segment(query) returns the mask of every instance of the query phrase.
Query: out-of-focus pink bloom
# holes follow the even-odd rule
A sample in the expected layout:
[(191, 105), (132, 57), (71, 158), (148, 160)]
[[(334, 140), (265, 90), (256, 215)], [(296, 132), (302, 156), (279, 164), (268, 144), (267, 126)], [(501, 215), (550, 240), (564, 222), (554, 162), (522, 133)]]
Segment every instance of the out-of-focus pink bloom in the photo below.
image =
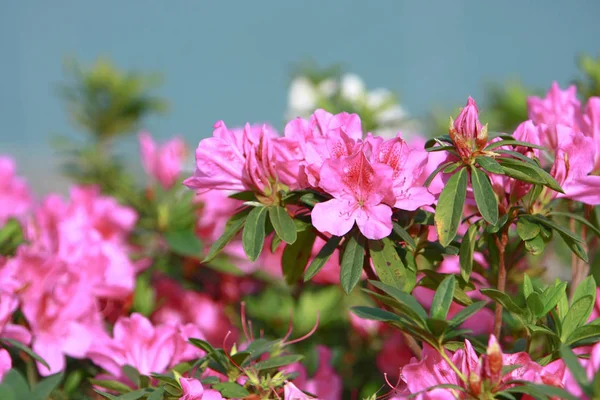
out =
[(3, 291), (0, 294), (0, 338), (6, 338), (15, 340), (28, 345), (31, 341), (31, 333), (24, 326), (11, 323), (11, 319), (19, 304), (16, 294)]
[(202, 400), (204, 393), (204, 389), (200, 381), (196, 379), (190, 378), (180, 378), (179, 380), (183, 393), (181, 398), (180, 396), (180, 400)]
[[(443, 152), (432, 152), (427, 154), (427, 160), (418, 178), (415, 179), (415, 185), (423, 185), (431, 173), (443, 163), (446, 161), (448, 156)], [(444, 184), (442, 180), (442, 174), (438, 174), (431, 183), (428, 188), (429, 192), (436, 195), (440, 193), (443, 190)], [(420, 151), (424, 151), (424, 146), (427, 140), (421, 136), (417, 136), (412, 138), (408, 144), (411, 148)]]
[(593, 309), (589, 319), (588, 322), (590, 322), (598, 318), (600, 318), (600, 287), (598, 288), (597, 289), (596, 298), (596, 302)]
[(542, 142), (543, 146), (555, 151), (563, 138), (562, 132), (557, 131), (557, 126), (561, 125), (573, 128), (577, 130), (582, 118), (581, 113), (581, 105), (576, 96), (576, 88), (573, 84), (566, 90), (561, 90), (557, 82), (553, 83), (545, 98), (541, 98), (534, 96), (528, 98), (528, 104), (529, 118), (537, 125), (539, 125), (542, 131)]
[(392, 168), (393, 172), (392, 177), (393, 183), (392, 183), (394, 198), (394, 207), (405, 210), (412, 211), (424, 206), (433, 204), (435, 200), (434, 196), (419, 181), (428, 159), (428, 153), (422, 149), (411, 148), (400, 136), (386, 141), (371, 136), (366, 139), (372, 146), (371, 162), (376, 163), (381, 163), (387, 165)]
[(593, 139), (595, 146), (594, 168), (593, 169), (594, 174), (600, 173), (600, 97), (590, 97), (587, 102), (583, 119), (583, 133), (587, 136)]
[(349, 320), (352, 327), (358, 334), (364, 337), (369, 337), (374, 335), (378, 333), (380, 329), (384, 326), (380, 321), (362, 319), (351, 312), (348, 312)]
[(305, 367), (299, 363), (295, 363), (284, 368), (286, 373), (296, 372), (300, 375), (293, 381), (304, 390), (315, 395), (318, 399), (325, 400), (339, 400), (342, 392), (342, 382), (340, 377), (335, 371), (331, 365), (331, 352), (326, 346), (318, 345), (317, 349), (319, 356), (319, 364), (316, 372), (314, 376), (310, 378), (307, 377), (307, 373)]
[(3, 349), (0, 349), (0, 382), (2, 382), (4, 376), (12, 367), (12, 361), (10, 355), (7, 350)]
[(156, 323), (174, 325), (191, 324), (197, 327), (203, 337), (215, 344), (221, 344), (224, 336), (232, 328), (223, 311), (224, 305), (213, 300), (205, 294), (193, 291), (185, 290), (174, 281), (167, 278), (161, 278), (155, 283), (155, 287), (157, 294), (157, 301), (161, 305), (152, 316), (152, 320)]
[(395, 381), (399, 376), (401, 368), (410, 363), (413, 358), (413, 354), (405, 342), (404, 338), (400, 332), (395, 332), (385, 339), (382, 349), (377, 355), (376, 362), (378, 369), (383, 373), (388, 375), (389, 379)]
[(193, 327), (186, 326), (160, 325), (155, 326), (147, 319), (139, 314), (135, 313), (128, 317), (121, 318), (117, 321), (113, 330), (113, 337), (99, 336), (94, 339), (94, 345), (88, 350), (88, 356), (94, 363), (103, 368), (110, 374), (118, 379), (125, 379), (122, 372), (122, 367), (128, 365), (135, 367), (142, 375), (149, 375), (153, 373), (163, 373), (169, 368), (181, 362), (190, 360), (201, 355), (200, 351), (186, 341), (191, 337), (201, 337), (200, 333)]
[(178, 137), (170, 140), (161, 146), (157, 146), (151, 135), (146, 132), (142, 132), (139, 136), (140, 151), (143, 166), (147, 174), (153, 179), (157, 180), (165, 189), (169, 189), (176, 183), (181, 172), (186, 153), (186, 147), (184, 141)]
[(592, 205), (596, 205), (600, 204), (600, 176), (588, 175), (594, 167), (595, 144), (592, 138), (567, 127), (559, 125), (556, 131), (561, 135), (561, 139), (557, 146), (554, 164), (551, 173), (564, 190), (564, 194), (558, 193), (552, 193), (558, 198), (563, 197), (578, 201)]
[(316, 205), (312, 212), (312, 223), (321, 232), (338, 236), (342, 236), (351, 230), (355, 222), (364, 236), (370, 239), (376, 240), (388, 236), (392, 231), (391, 207), (384, 202), (394, 197), (389, 184), (392, 178), (393, 172), (392, 168), (384, 164), (371, 165), (363, 152), (359, 151), (354, 155), (326, 162), (321, 169), (320, 187), (335, 198)]
[(196, 196), (196, 201), (201, 204), (198, 218), (197, 231), (200, 238), (213, 242), (217, 240), (223, 233), (227, 222), (232, 215), (243, 205), (243, 201), (234, 199), (229, 197), (226, 191), (211, 190), (200, 194)]
[[(580, 364), (584, 367), (589, 381), (591, 382), (594, 377), (600, 370), (600, 343), (596, 343), (591, 350), (589, 359), (579, 359)], [(583, 400), (588, 400), (588, 397), (584, 394), (569, 370), (567, 369), (564, 373), (564, 388), (575, 396)]]
[(10, 217), (21, 217), (31, 208), (32, 202), (32, 198), (29, 187), (24, 180), (16, 175), (16, 170), (14, 161), (8, 157), (0, 155), (0, 228)]
[(449, 130), (449, 134), (459, 153), (463, 159), (468, 159), (475, 151), (483, 149), (487, 142), (487, 126), (482, 126), (479, 121), (477, 105), (473, 99), (469, 96), (466, 106), (462, 108), (455, 121), (451, 121), (451, 126)]
[(196, 151), (196, 169), (194, 175), (184, 181), (185, 186), (196, 190), (200, 193), (211, 189), (239, 191), (252, 190), (263, 196), (271, 196), (277, 191), (280, 184), (291, 186), (295, 186), (299, 170), (297, 149), (293, 141), (283, 137), (277, 137), (273, 129), (266, 125), (259, 128), (247, 124), (243, 130), (229, 130), (221, 120), (215, 125), (212, 138), (202, 139)]

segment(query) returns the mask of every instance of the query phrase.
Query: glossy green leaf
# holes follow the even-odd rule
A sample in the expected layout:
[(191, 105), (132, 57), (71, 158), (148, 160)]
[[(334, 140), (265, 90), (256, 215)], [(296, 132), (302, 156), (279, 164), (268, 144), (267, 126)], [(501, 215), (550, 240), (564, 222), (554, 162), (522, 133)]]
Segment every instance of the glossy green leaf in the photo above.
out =
[(519, 218), (517, 222), (517, 232), (520, 238), (525, 241), (533, 239), (540, 234), (540, 226), (536, 223), (529, 220), (525, 218)]
[(524, 272), (523, 279), (523, 292), (526, 299), (534, 292), (534, 288), (531, 280), (529, 276), (525, 273)]
[(416, 283), (416, 276), (415, 272), (408, 269), (402, 260), (397, 251), (393, 242), (388, 237), (377, 241), (369, 241), (369, 248), (372, 261), (379, 279), (384, 283), (397, 288), (406, 292), (410, 292), (414, 287)]
[(402, 291), (396, 288), (378, 281), (369, 280), (369, 282), (375, 287), (381, 290), (399, 302), (406, 305), (409, 308), (424, 322), (428, 316), (426, 311), (416, 299), (408, 293)]
[(467, 184), (468, 179), (466, 170), (462, 169), (450, 177), (438, 200), (435, 216), (435, 221), (440, 244), (445, 247), (449, 245), (455, 237), (462, 217), (464, 204), (466, 196)]
[(208, 255), (204, 258), (203, 262), (205, 263), (210, 261), (214, 259), (221, 251), (235, 236), (242, 228), (251, 209), (247, 208), (235, 214), (229, 219), (227, 223), (223, 234), (214, 242), (209, 251)]
[(456, 281), (453, 275), (449, 275), (441, 282), (438, 288), (435, 293), (431, 307), (430, 316), (435, 319), (445, 320), (450, 307), (454, 296), (454, 292)]
[(510, 296), (503, 292), (499, 291), (495, 289), (487, 289), (481, 289), (480, 292), (486, 296), (499, 303), (505, 308), (510, 311), (520, 316), (524, 316), (526, 312), (513, 302)]
[(504, 174), (504, 171), (501, 165), (493, 158), (485, 156), (477, 156), (476, 159), (477, 163), (485, 170), (491, 173), (498, 174)]
[(459, 259), (461, 270), (461, 277), (465, 282), (469, 282), (469, 281), (473, 266), (473, 260), (476, 242), (477, 240), (478, 226), (474, 224), (468, 227), (468, 229), (463, 238), (460, 246)]
[(165, 393), (165, 388), (161, 387), (158, 387), (153, 390), (152, 394), (150, 394), (147, 398), (147, 400), (162, 400)]
[(544, 306), (540, 295), (539, 294), (534, 292), (530, 294), (527, 298), (526, 302), (529, 309), (535, 317), (537, 319), (541, 318), (543, 316)]
[(304, 281), (306, 282), (313, 278), (325, 265), (337, 248), (342, 238), (337, 236), (332, 236), (327, 242), (320, 250), (316, 256), (312, 261), (306, 271), (304, 277)]
[(471, 168), (471, 183), (477, 207), (483, 218), (490, 224), (495, 225), (498, 221), (498, 202), (489, 178), (484, 172), (477, 168)]
[(454, 315), (454, 316), (450, 321), (450, 327), (452, 328), (457, 327), (467, 320), (471, 316), (479, 311), (484, 308), (487, 303), (486, 301), (478, 301), (464, 308)]
[(399, 322), (402, 320), (397, 315), (388, 311), (378, 308), (362, 306), (356, 306), (351, 308), (352, 312), (359, 317), (363, 319), (374, 320), (386, 322)]
[[(584, 296), (592, 296), (592, 302), (594, 305), (596, 300), (597, 286), (593, 276), (588, 276), (582, 281), (580, 283), (573, 293), (572, 303), (574, 303)], [(593, 305), (590, 310), (590, 314), (593, 307)]]
[(594, 302), (592, 296), (583, 296), (572, 303), (562, 323), (561, 341), (565, 342), (568, 337), (580, 326), (586, 323), (589, 318)]
[(340, 270), (340, 280), (342, 287), (348, 295), (358, 283), (363, 269), (363, 263), (365, 255), (365, 251), (364, 247), (365, 239), (361, 234), (353, 233), (348, 238), (343, 252)]
[(534, 255), (538, 255), (542, 254), (546, 246), (546, 242), (544, 240), (541, 236), (542, 235), (539, 235), (530, 240), (526, 240), (524, 243), (527, 251)]
[(269, 206), (268, 211), (270, 220), (278, 236), (285, 242), (289, 244), (293, 244), (297, 238), (296, 226), (293, 220), (288, 213), (284, 207), (278, 206)]
[(413, 249), (416, 248), (416, 244), (414, 240), (406, 230), (397, 223), (393, 221), (393, 232), (401, 238), (406, 244), (408, 246)]
[(578, 328), (567, 337), (565, 344), (570, 345), (574, 344), (579, 341), (586, 340), (592, 338), (596, 338), (600, 337), (600, 325), (595, 325), (590, 324), (582, 326)]
[(559, 313), (563, 319), (565, 314), (566, 316), (566, 311), (568, 308), (568, 300), (566, 294), (567, 282), (557, 282), (555, 285), (550, 287), (545, 290), (542, 298), (544, 302), (544, 309), (543, 314), (545, 315), (553, 309), (562, 302), (564, 303), (558, 307), (560, 311), (562, 308), (561, 312), (565, 312), (564, 314)]
[(249, 213), (245, 223), (242, 235), (242, 240), (243, 248), (246, 254), (251, 261), (256, 261), (261, 253), (264, 245), (265, 233), (265, 228), (267, 212), (267, 207), (255, 207)]
[(280, 356), (270, 358), (266, 360), (258, 362), (252, 366), (253, 368), (259, 371), (269, 369), (277, 368), (281, 367), (300, 361), (303, 357), (303, 355), (286, 355)]
[(552, 216), (557, 216), (564, 217), (569, 219), (573, 219), (583, 224), (593, 231), (592, 232), (597, 236), (600, 237), (600, 230), (593, 224), (585, 218), (582, 216), (576, 214), (564, 212), (560, 212), (554, 211), (552, 212), (547, 215)]
[(547, 186), (552, 189), (563, 194), (563, 190), (553, 177), (545, 171), (539, 167), (520, 160), (509, 158), (498, 158), (497, 160), (501, 165), (506, 175), (521, 181)]

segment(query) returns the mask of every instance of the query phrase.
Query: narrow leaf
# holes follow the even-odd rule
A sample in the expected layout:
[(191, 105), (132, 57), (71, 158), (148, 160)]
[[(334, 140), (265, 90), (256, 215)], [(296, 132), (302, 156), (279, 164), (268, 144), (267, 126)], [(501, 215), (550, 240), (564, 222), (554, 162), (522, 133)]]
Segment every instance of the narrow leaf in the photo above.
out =
[(382, 309), (371, 307), (360, 306), (356, 306), (351, 308), (352, 312), (359, 317), (364, 319), (381, 321), (386, 322), (399, 322), (402, 320), (397, 315), (388, 311)]
[(280, 206), (272, 206), (268, 208), (270, 221), (274, 228), (278, 236), (285, 242), (289, 244), (293, 244), (296, 240), (297, 237), (296, 226), (293, 220), (287, 212), (286, 209)]
[(416, 248), (416, 244), (414, 240), (406, 230), (397, 223), (393, 221), (393, 232), (401, 238), (407, 245), (413, 249)]
[(484, 149), (488, 151), (499, 147), (510, 146), (508, 145), (515, 146), (519, 146), (526, 147), (534, 149), (538, 149), (545, 150), (545, 148), (541, 146), (526, 142), (515, 140), (502, 140), (500, 141), (494, 142), (489, 145)]
[(432, 304), (430, 314), (432, 318), (436, 319), (445, 320), (453, 299), (454, 295), (454, 290), (456, 281), (453, 275), (448, 275), (441, 283), (435, 293)]
[(484, 156), (480, 156), (476, 158), (477, 163), (485, 170), (491, 173), (498, 174), (504, 174), (504, 171), (501, 165), (494, 159), (490, 157)]
[(524, 279), (523, 284), (523, 290), (525, 298), (527, 299), (534, 291), (533, 285), (531, 280), (529, 276), (525, 273), (523, 276)]
[(572, 304), (562, 322), (561, 342), (565, 342), (572, 332), (573, 332), (579, 327), (585, 324), (588, 319), (591, 312), (591, 307), (593, 307), (593, 296), (583, 296)]
[(483, 218), (490, 224), (495, 225), (498, 221), (498, 203), (489, 178), (484, 172), (477, 168), (471, 168), (471, 181), (475, 199), (476, 201), (477, 207)]
[(404, 304), (414, 311), (421, 319), (422, 319), (423, 323), (428, 316), (426, 312), (419, 302), (415, 298), (409, 294), (391, 286), (385, 284), (381, 282), (377, 281), (370, 280), (369, 282), (375, 287), (383, 291), (401, 303)]
[(282, 264), (283, 274), (288, 284), (291, 285), (297, 282), (301, 277), (305, 269), (312, 252), (316, 236), (314, 230), (308, 230), (299, 233), (296, 241), (292, 244), (286, 245), (282, 257)]
[(277, 368), (282, 367), (299, 361), (304, 357), (301, 355), (284, 355), (286, 356), (281, 356), (270, 358), (266, 360), (258, 362), (252, 366), (253, 368), (260, 371), (261, 370)]
[(250, 212), (246, 220), (242, 236), (242, 242), (245, 253), (251, 261), (256, 261), (262, 251), (265, 237), (265, 226), (267, 213), (267, 209), (264, 207), (255, 207)]
[(499, 291), (495, 289), (480, 289), (481, 293), (502, 305), (506, 309), (520, 316), (525, 316), (525, 310), (522, 309), (514, 303), (510, 296), (503, 292)]
[(450, 327), (453, 328), (457, 327), (460, 325), (470, 317), (479, 311), (484, 308), (487, 303), (486, 301), (480, 301), (472, 304), (464, 308), (460, 311), (454, 315), (454, 316), (450, 321)]
[(457, 234), (458, 229), (463, 212), (463, 209), (466, 196), (467, 184), (467, 172), (462, 169), (450, 177), (439, 198), (437, 205), (435, 216), (435, 221), (440, 244), (445, 247), (449, 245)]
[(27, 346), (16, 340), (7, 338), (0, 338), (0, 340), (9, 344), (13, 347), (25, 353), (49, 369), (51, 369), (50, 368), (46, 361), (40, 356)]
[(427, 178), (424, 183), (423, 186), (428, 187), (438, 174), (444, 169), (450, 165), (451, 165), (455, 162), (450, 161), (442, 164), (435, 169)]
[[(580, 363), (579, 360), (572, 350), (567, 346), (563, 345), (560, 350), (561, 356), (568, 369), (573, 377), (582, 389), (586, 392), (586, 388), (588, 385), (588, 381), (587, 374), (584, 368)], [(587, 396), (592, 395), (587, 390)]]
[(389, 238), (385, 238), (377, 241), (369, 241), (369, 246), (371, 258), (379, 279), (384, 283), (397, 288), (406, 292), (410, 292), (414, 287), (416, 283), (416, 275), (413, 271), (409, 270), (403, 262), (398, 253), (393, 242)]
[(478, 226), (474, 224), (468, 227), (468, 229), (463, 238), (460, 246), (459, 257), (460, 264), (461, 270), (461, 277), (465, 282), (469, 282), (470, 276), (472, 271), (473, 263), (473, 258), (475, 249), (476, 241), (476, 237), (478, 230)]
[(304, 281), (306, 282), (313, 278), (325, 265), (337, 248), (342, 238), (337, 236), (332, 236), (322, 248), (310, 264), (304, 275)]
[(208, 255), (204, 258), (203, 262), (205, 263), (210, 261), (214, 259), (220, 252), (235, 236), (243, 227), (250, 209), (246, 208), (231, 217), (226, 224), (225, 230), (221, 237), (215, 241), (215, 242), (211, 247)]
[(354, 233), (349, 237), (342, 256), (340, 272), (340, 280), (342, 287), (348, 295), (358, 283), (363, 269), (363, 261), (365, 256), (364, 241), (365, 239), (360, 234)]
[(527, 298), (526, 302), (529, 309), (532, 313), (536, 320), (543, 316), (544, 306), (542, 302), (541, 296), (536, 292), (530, 294)]
[(552, 212), (547, 215), (554, 216), (561, 216), (566, 218), (573, 219), (585, 225), (593, 231), (596, 236), (600, 237), (600, 230), (588, 220), (581, 216), (576, 214), (564, 212)]
[(577, 342), (591, 338), (600, 337), (600, 326), (596, 325), (590, 325), (585, 325), (578, 328), (567, 337), (565, 344), (570, 345), (574, 344)]

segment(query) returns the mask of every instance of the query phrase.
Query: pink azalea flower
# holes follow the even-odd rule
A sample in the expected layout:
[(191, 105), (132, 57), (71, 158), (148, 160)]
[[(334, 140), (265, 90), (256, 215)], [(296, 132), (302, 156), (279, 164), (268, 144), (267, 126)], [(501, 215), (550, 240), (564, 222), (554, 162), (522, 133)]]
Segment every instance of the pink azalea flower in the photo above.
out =
[(317, 399), (306, 394), (299, 389), (291, 382), (287, 382), (284, 386), (284, 400), (308, 400), (312, 399), (317, 400)]
[(294, 149), (294, 145), (288, 138), (277, 137), (273, 129), (266, 125), (259, 128), (247, 124), (243, 130), (229, 130), (221, 120), (215, 126), (212, 138), (202, 139), (196, 151), (196, 169), (194, 175), (184, 181), (185, 186), (196, 190), (200, 193), (212, 189), (237, 191), (252, 190), (261, 195), (268, 196), (276, 192), (277, 185), (282, 184), (290, 186), (295, 185), (299, 167), (296, 159), (297, 155)]
[[(384, 343), (382, 348), (377, 355), (376, 362), (378, 369), (389, 377), (393, 381), (399, 378), (401, 368), (410, 363), (413, 358), (413, 354), (407, 345), (402, 334), (399, 332), (394, 332), (384, 340)], [(365, 320), (361, 320), (364, 324)]]
[(470, 158), (473, 152), (477, 150), (482, 150), (485, 146), (487, 142), (487, 126), (482, 126), (478, 118), (478, 107), (473, 99), (469, 96), (466, 106), (462, 108), (455, 121), (451, 121), (452, 125), (449, 130), (449, 134), (457, 149), (461, 158), (465, 159)]
[(183, 394), (180, 400), (219, 400), (224, 399), (218, 391), (209, 389), (207, 390), (204, 389), (200, 381), (192, 378), (180, 378), (179, 381), (183, 391)]
[(321, 176), (320, 187), (335, 198), (316, 205), (312, 212), (312, 222), (316, 229), (321, 232), (337, 236), (342, 236), (351, 230), (355, 222), (364, 236), (370, 239), (376, 240), (388, 236), (392, 231), (391, 208), (385, 201), (390, 201), (393, 195), (388, 184), (392, 179), (393, 169), (384, 164), (371, 165), (363, 152), (360, 151), (351, 156), (329, 161), (324, 164), (320, 172)]
[(590, 97), (587, 102), (583, 119), (583, 131), (585, 135), (593, 139), (595, 146), (595, 152), (593, 173), (598, 174), (600, 171), (600, 97)]
[(424, 206), (433, 204), (435, 200), (434, 196), (419, 181), (428, 159), (428, 153), (424, 150), (411, 147), (399, 136), (389, 140), (384, 141), (380, 138), (369, 136), (366, 141), (372, 145), (372, 154), (371, 159), (373, 163), (381, 163), (390, 166), (393, 171), (392, 177), (393, 183), (392, 185), (395, 201), (393, 205), (396, 208), (412, 211)]
[[(589, 359), (579, 359), (580, 364), (583, 366), (586, 372), (588, 380), (591, 381), (600, 369), (600, 343), (593, 344), (590, 354)], [(584, 394), (569, 370), (567, 369), (564, 373), (563, 386), (567, 391), (583, 400), (588, 400), (588, 397)]]
[(0, 155), (0, 228), (9, 218), (16, 217), (22, 217), (31, 208), (32, 202), (32, 198), (30, 190), (25, 181), (21, 178), (16, 176), (15, 171), (16, 170), (14, 161), (8, 157)]
[(0, 382), (2, 382), (4, 376), (12, 367), (12, 361), (10, 355), (7, 350), (3, 349), (0, 349)]
[[(442, 152), (433, 152), (431, 153), (427, 153), (427, 161), (423, 167), (419, 177), (415, 179), (415, 185), (423, 185), (429, 176), (436, 168), (447, 160), (447, 155)], [(438, 174), (431, 183), (428, 188), (429, 192), (436, 195), (439, 194), (443, 190), (444, 184), (442, 180), (442, 174)], [(408, 144), (411, 149), (424, 151), (424, 146), (427, 140), (421, 136), (417, 136), (412, 138)]]
[(581, 105), (576, 96), (576, 88), (573, 84), (566, 90), (561, 90), (557, 82), (553, 83), (545, 98), (541, 98), (534, 96), (528, 98), (528, 103), (529, 117), (535, 124), (540, 126), (543, 132), (542, 139), (543, 146), (555, 151), (563, 138), (563, 133), (558, 131), (557, 127), (561, 125), (573, 128), (577, 128), (581, 122)]
[(190, 360), (201, 355), (200, 351), (186, 341), (191, 337), (202, 337), (195, 327), (164, 325), (154, 325), (142, 315), (135, 313), (128, 317), (120, 318), (116, 323), (113, 330), (113, 337), (101, 336), (94, 338), (94, 344), (89, 350), (87, 355), (94, 363), (103, 368), (116, 379), (126, 380), (122, 372), (122, 366), (129, 365), (137, 369), (141, 374), (146, 375), (153, 373), (161, 373), (181, 362)]
[(143, 167), (148, 175), (153, 179), (157, 180), (165, 189), (169, 189), (176, 183), (181, 172), (183, 162), (185, 157), (186, 149), (185, 143), (181, 139), (177, 138), (170, 140), (162, 146), (157, 146), (150, 134), (146, 132), (142, 132), (139, 136), (140, 149)]

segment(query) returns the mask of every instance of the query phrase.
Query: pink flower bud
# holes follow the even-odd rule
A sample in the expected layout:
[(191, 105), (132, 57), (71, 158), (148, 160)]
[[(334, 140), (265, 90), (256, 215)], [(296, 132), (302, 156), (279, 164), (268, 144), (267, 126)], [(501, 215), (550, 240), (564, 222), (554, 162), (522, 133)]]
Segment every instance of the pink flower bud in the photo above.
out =
[(470, 97), (469, 97), (466, 105), (460, 112), (453, 125), (454, 129), (459, 135), (468, 140), (477, 138), (482, 129), (482, 126), (478, 118), (478, 109), (474, 100)]
[(485, 372), (487, 376), (488, 376), (492, 383), (498, 383), (502, 376), (503, 361), (503, 357), (502, 350), (497, 340), (494, 335), (491, 335), (488, 344), (487, 352), (484, 363)]

